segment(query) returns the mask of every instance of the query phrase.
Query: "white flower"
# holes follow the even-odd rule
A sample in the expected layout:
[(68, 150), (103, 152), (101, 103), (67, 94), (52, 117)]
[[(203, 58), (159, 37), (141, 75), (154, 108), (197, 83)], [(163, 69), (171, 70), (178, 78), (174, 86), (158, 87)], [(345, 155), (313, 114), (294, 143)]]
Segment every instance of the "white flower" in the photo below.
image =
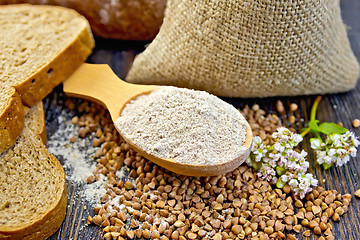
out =
[(360, 143), (359, 139), (357, 138), (353, 132), (349, 131), (346, 132), (346, 133), (341, 136), (344, 139), (349, 140), (352, 144), (353, 145), (356, 147), (358, 147)]
[(339, 157), (337, 159), (336, 164), (337, 166), (341, 166), (348, 162), (350, 158), (349, 155), (347, 155), (341, 158), (342, 157)]
[(253, 144), (254, 142), (253, 146), (254, 148), (254, 144), (256, 146), (260, 146), (262, 144), (262, 140), (259, 136), (255, 136), (253, 139)]
[(278, 161), (282, 156), (282, 154), (280, 153), (275, 153), (271, 152), (270, 154), (269, 152), (269, 158), (274, 159), (272, 160)]
[(313, 187), (317, 186), (318, 182), (313, 176), (311, 173), (307, 173), (307, 174), (303, 175), (305, 174), (300, 175), (297, 179), (292, 179), (289, 184), (292, 188), (295, 194), (295, 195), (299, 195), (300, 199), (301, 198), (305, 197), (306, 194), (312, 191), (312, 187)]
[(287, 161), (286, 165), (285, 163), (286, 169), (287, 167), (290, 171), (291, 170), (295, 169), (296, 165), (296, 163), (295, 162)]
[(283, 167), (287, 162), (287, 156), (286, 152), (281, 152), (283, 153), (275, 153), (277, 154), (271, 153), (269, 154), (269, 158), (270, 158), (274, 161), (276, 162), (279, 167)]
[[(289, 184), (293, 192), (303, 198), (305, 194), (312, 190), (312, 186), (318, 181), (314, 180), (312, 173), (307, 178), (305, 174), (309, 167), (309, 162), (306, 160), (307, 152), (303, 150), (301, 152), (295, 151), (294, 147), (298, 145), (303, 139), (301, 135), (293, 133), (287, 128), (282, 127), (272, 134), (275, 142), (272, 146), (264, 146), (261, 138), (255, 136), (251, 158), (252, 163), (256, 162), (261, 164), (260, 170), (258, 171), (257, 176), (262, 179), (274, 183), (278, 182), (278, 178), (285, 184)], [(320, 149), (325, 145), (320, 143), (318, 147)], [(328, 157), (324, 151), (323, 158)], [(318, 150), (320, 155), (322, 151)]]
[(263, 180), (272, 181), (274, 176), (276, 175), (276, 173), (274, 169), (268, 166), (264, 165), (262, 165), (262, 166), (258, 173), (257, 172), (258, 177), (262, 179)]
[(272, 159), (271, 158), (269, 162), (268, 162), (270, 167), (274, 168), (275, 169), (277, 165), (278, 165), (276, 160)]
[(338, 149), (332, 149), (334, 148), (330, 149), (329, 149), (327, 153), (327, 154), (329, 157), (333, 157), (337, 155), (337, 151), (336, 150)]
[(320, 139), (316, 138), (311, 138), (310, 141), (312, 150), (313, 149), (322, 149), (321, 145), (322, 141)]
[(281, 179), (284, 183), (287, 183), (291, 177), (286, 174), (284, 174), (280, 177)]
[(310, 184), (313, 186), (318, 186), (318, 180), (314, 178), (313, 177), (310, 181)]
[(303, 139), (303, 137), (299, 134), (294, 134), (293, 136), (293, 140), (295, 144), (296, 147)]
[(332, 165), (333, 160), (334, 159), (329, 156), (325, 156), (324, 158), (324, 162), (330, 165), (331, 163)]
[(331, 143), (331, 144), (335, 145), (339, 145), (340, 144), (340, 140), (341, 136), (340, 134), (333, 133), (335, 134), (332, 134), (328, 135), (328, 136), (325, 142), (327, 144)]
[[(279, 127), (276, 132), (274, 132), (272, 136), (273, 136), (274, 140), (275, 140), (279, 143), (286, 143), (281, 145), (281, 146), (287, 148), (292, 148), (298, 145), (303, 139), (304, 138), (300, 135), (295, 133), (293, 133), (288, 129), (284, 127)], [(283, 149), (280, 150), (276, 149), (279, 151), (283, 151)]]
[(262, 158), (266, 156), (265, 155), (267, 152), (267, 150), (262, 148), (257, 148), (259, 149), (255, 149), (253, 152), (253, 153), (255, 156), (255, 161), (257, 162), (261, 161)]
[(307, 182), (301, 181), (300, 182), (298, 186), (299, 190), (302, 189), (306, 189), (308, 186), (309, 185), (305, 183)]
[(352, 157), (356, 157), (357, 151), (358, 150), (354, 147), (351, 147), (349, 150), (349, 152), (351, 156)]
[(306, 151), (302, 150), (301, 152), (301, 156), (304, 160), (307, 156), (308, 154)]
[(286, 144), (285, 142), (278, 142), (274, 144), (274, 149), (279, 152), (283, 152), (285, 150)]
[(321, 140), (314, 138), (310, 139), (311, 143), (311, 147), (316, 150), (315, 151), (317, 158), (317, 162), (320, 164), (327, 163), (325, 164), (331, 165), (335, 164), (338, 166), (342, 166), (350, 160), (350, 156), (355, 157), (357, 152), (356, 147), (360, 144), (359, 140), (355, 136), (353, 132), (347, 131), (346, 133), (341, 135), (339, 134), (330, 134), (325, 141), (325, 143), (321, 143)]
[(359, 138), (353, 137), (352, 140), (355, 147), (358, 147), (360, 143), (360, 141), (357, 139)]
[(296, 179), (292, 179), (289, 181), (289, 185), (293, 188), (297, 187), (298, 185), (298, 181)]

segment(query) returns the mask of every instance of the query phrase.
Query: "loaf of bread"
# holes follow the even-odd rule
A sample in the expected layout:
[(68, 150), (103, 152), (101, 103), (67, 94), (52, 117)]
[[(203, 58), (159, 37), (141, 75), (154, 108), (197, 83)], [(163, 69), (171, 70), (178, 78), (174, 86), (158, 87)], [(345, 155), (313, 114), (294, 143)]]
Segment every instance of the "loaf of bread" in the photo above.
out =
[(42, 99), (64, 80), (87, 58), (94, 46), (94, 41), (87, 20), (75, 11), (67, 8), (51, 6), (36, 6), (24, 4), (0, 6), (0, 120), (0, 153), (12, 145), (21, 133), (24, 120), (24, 105), (30, 107)]
[(66, 183), (64, 171), (58, 160), (51, 154), (49, 153), (44, 144), (46, 137), (44, 115), (42, 103), (40, 102), (31, 108), (25, 119), (25, 126), (20, 136), (13, 146), (0, 154), (0, 239), (10, 239), (39, 240), (47, 238), (55, 232), (60, 226), (65, 216), (67, 199)]
[(0, 0), (0, 4), (28, 3), (35, 4), (42, 4), (63, 6), (74, 9), (87, 18), (95, 35), (106, 38), (129, 40), (150, 40), (154, 38), (158, 32), (162, 22), (166, 5), (166, 0), (83, 0)]

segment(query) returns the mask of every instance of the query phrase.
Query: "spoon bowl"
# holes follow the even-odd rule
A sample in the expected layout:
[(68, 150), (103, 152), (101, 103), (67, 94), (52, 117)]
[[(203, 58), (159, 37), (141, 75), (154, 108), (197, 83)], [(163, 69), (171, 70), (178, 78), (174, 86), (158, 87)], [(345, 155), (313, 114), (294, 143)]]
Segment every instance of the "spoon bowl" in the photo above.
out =
[[(117, 77), (108, 65), (104, 64), (91, 64), (83, 63), (63, 84), (63, 89), (66, 94), (70, 96), (86, 99), (100, 104), (107, 108), (114, 123), (116, 122), (126, 104), (141, 95), (148, 94), (160, 86), (148, 85), (142, 85), (126, 83)], [(233, 170), (246, 160), (250, 152), (252, 141), (252, 132), (249, 124), (246, 122), (246, 139), (243, 145), (245, 150), (240, 156), (227, 162), (213, 165), (194, 165), (178, 163), (173, 159), (165, 159), (154, 156), (148, 153), (123, 135), (120, 129), (115, 126), (117, 130), (125, 141), (136, 151), (142, 156), (158, 165), (178, 174), (193, 176), (211, 176), (224, 174)]]

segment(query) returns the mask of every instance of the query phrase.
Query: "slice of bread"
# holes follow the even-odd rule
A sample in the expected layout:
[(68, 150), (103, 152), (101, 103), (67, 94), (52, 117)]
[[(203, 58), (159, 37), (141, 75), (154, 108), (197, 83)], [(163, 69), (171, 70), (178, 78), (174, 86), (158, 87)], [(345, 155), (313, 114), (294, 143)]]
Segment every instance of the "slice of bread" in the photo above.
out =
[(94, 42), (89, 25), (86, 19), (73, 10), (61, 7), (51, 6), (36, 6), (24, 4), (0, 6), (0, 119), (0, 153), (13, 144), (22, 131), (24, 119), (23, 105), (30, 107), (45, 97), (56, 86), (66, 79), (81, 63), (85, 61), (94, 46)]
[(18, 94), (14, 88), (9, 88), (5, 86), (3, 87), (0, 82), (0, 153), (13, 144), (21, 133), (24, 122), (25, 115), (23, 106), (20, 98)]
[(25, 126), (22, 133), (13, 146), (3, 152), (0, 157), (0, 239), (44, 239), (53, 234), (60, 226), (65, 216), (67, 199), (66, 183), (64, 171), (58, 160), (51, 154), (48, 151), (44, 143), (46, 136), (43, 107), (41, 102), (31, 108), (29, 113), (25, 116)]

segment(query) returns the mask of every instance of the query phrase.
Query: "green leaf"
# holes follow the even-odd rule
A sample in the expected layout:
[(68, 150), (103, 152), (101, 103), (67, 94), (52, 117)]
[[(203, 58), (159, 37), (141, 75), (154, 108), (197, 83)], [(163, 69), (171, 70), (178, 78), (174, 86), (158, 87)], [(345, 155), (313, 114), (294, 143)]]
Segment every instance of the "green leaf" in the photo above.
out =
[(276, 183), (276, 187), (278, 188), (282, 188), (287, 184), (285, 183), (280, 179), (278, 179)]
[(347, 129), (340, 126), (335, 123), (331, 122), (324, 122), (319, 125), (320, 132), (321, 132), (327, 135), (334, 133), (342, 134), (348, 131)]
[(318, 122), (320, 121), (316, 120), (310, 120), (308, 124), (310, 129), (314, 132), (320, 132), (320, 127), (319, 129)]
[(283, 175), (286, 171), (286, 169), (278, 166), (276, 167), (276, 171), (279, 176)]
[(252, 163), (252, 167), (257, 171), (259, 171), (262, 165), (262, 163), (261, 162), (257, 162), (253, 160), (251, 163)]
[(328, 170), (332, 165), (333, 164), (328, 165), (330, 164), (324, 163), (322, 165), (324, 169), (324, 170)]
[(272, 152), (274, 149), (274, 145), (269, 146), (267, 149), (266, 147), (267, 152)]

